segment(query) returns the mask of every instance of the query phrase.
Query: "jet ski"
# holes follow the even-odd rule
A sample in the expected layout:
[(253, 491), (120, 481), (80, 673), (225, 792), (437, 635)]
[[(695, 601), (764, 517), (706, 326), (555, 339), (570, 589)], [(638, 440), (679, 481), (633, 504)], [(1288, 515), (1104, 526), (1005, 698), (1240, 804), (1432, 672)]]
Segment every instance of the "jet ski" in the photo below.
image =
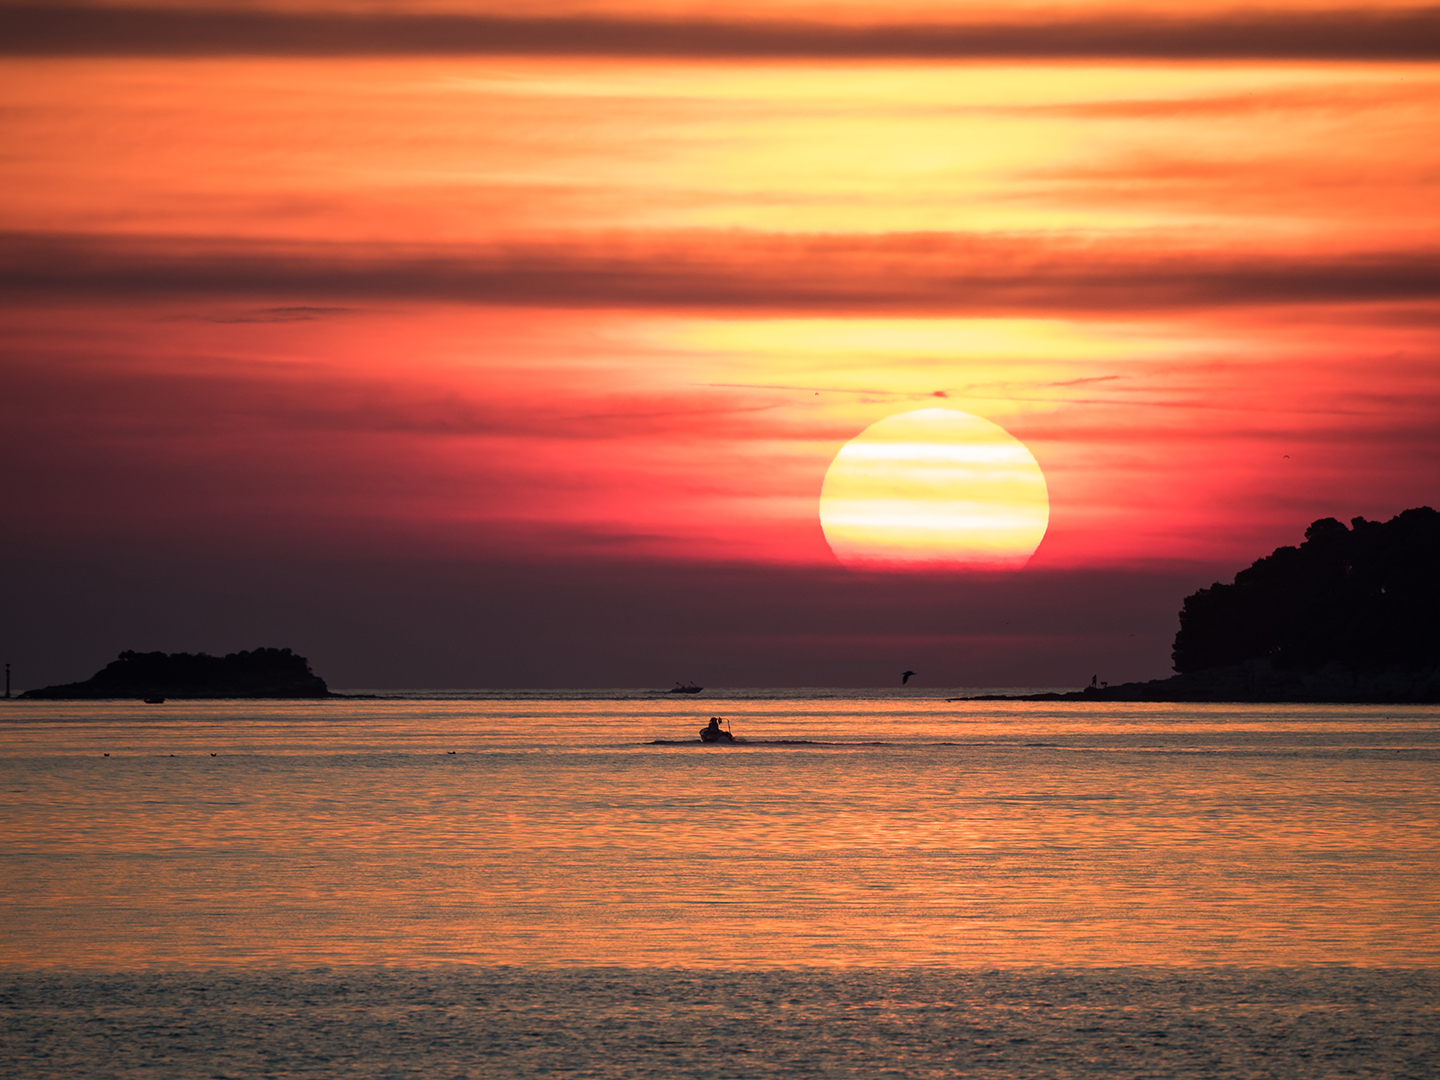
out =
[(705, 743), (718, 743), (722, 742), (733, 743), (737, 740), (729, 730), (723, 729), (719, 726), (723, 718), (711, 716), (709, 726), (700, 730), (700, 740)]

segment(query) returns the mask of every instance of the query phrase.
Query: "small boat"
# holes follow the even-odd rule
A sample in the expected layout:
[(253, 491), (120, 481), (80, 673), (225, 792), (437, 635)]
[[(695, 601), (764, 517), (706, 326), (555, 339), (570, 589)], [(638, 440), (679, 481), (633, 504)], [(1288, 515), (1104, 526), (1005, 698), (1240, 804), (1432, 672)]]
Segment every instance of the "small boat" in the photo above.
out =
[(677, 681), (674, 687), (667, 692), (672, 693), (681, 693), (692, 694), (701, 692), (704, 688), (697, 685), (692, 682), (682, 685)]
[(163, 697), (147, 697), (142, 700), (147, 704), (160, 704), (164, 703), (166, 699)]

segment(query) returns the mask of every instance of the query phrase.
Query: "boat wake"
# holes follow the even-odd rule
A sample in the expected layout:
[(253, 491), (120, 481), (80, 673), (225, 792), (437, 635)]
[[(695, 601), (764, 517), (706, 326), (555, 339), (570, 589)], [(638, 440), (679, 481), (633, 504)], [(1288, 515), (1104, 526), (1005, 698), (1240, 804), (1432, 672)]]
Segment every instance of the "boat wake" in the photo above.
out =
[(905, 743), (897, 743), (881, 741), (830, 741), (799, 739), (749, 739), (737, 736), (731, 741), (707, 742), (695, 739), (679, 740), (656, 739), (642, 745), (665, 746), (684, 746), (689, 747), (738, 745), (761, 746), (875, 747), (902, 746), (914, 748), (951, 747), (981, 747), (1008, 746), (1027, 749), (1036, 748), (1073, 749), (1063, 744), (1047, 743), (1008, 743), (988, 741)]
[(749, 739), (737, 736), (731, 741), (707, 743), (701, 740), (673, 740), (655, 739), (645, 745), (672, 746), (715, 746), (738, 745), (763, 746), (886, 746), (891, 744), (883, 742), (841, 742), (795, 739)]

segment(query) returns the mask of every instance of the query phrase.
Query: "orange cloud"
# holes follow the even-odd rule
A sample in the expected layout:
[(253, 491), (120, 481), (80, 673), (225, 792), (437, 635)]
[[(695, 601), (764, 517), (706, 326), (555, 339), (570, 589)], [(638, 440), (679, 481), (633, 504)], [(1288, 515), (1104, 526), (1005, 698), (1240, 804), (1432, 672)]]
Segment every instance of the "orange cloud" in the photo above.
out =
[(1169, 60), (1258, 58), (1404, 60), (1435, 59), (1437, 18), (1432, 8), (1399, 6), (1336, 8), (1276, 5), (1267, 10), (1192, 10), (1179, 14), (1161, 7), (1098, 8), (1054, 5), (1007, 17), (998, 13), (958, 20), (947, 6), (920, 7), (907, 13), (866, 7), (838, 15), (833, 6), (790, 14), (764, 8), (722, 18), (659, 5), (649, 11), (563, 9), (525, 16), (435, 8), (421, 12), (336, 6), (296, 10), (255, 6), (198, 10), (177, 6), (17, 6), (0, 9), (0, 40), (12, 55), (262, 55), (281, 56), (408, 55), (534, 55), (762, 59), (967, 59), (1084, 57)]

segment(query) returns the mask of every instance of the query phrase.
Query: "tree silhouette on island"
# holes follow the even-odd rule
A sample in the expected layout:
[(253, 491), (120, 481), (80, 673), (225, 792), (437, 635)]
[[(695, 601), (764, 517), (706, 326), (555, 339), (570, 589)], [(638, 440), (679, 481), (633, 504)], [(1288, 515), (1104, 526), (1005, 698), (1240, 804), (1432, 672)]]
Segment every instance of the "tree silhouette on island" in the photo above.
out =
[(262, 648), (217, 657), (206, 654), (125, 651), (89, 680), (27, 691), (20, 698), (57, 700), (130, 698), (153, 699), (203, 699), (244, 698), (290, 699), (334, 697), (323, 679), (313, 674), (306, 659), (288, 649)]
[(1313, 522), (1299, 547), (1282, 547), (1236, 575), (1233, 585), (1215, 584), (1185, 598), (1172, 655), (1176, 672), (1187, 673), (1264, 658), (1280, 670), (1311, 670), (1334, 664), (1359, 672), (1376, 672), (1395, 665), (1411, 670), (1440, 660), (1440, 514), (1428, 507), (1407, 510), (1384, 524), (1354, 517), (1350, 529), (1332, 517)]
[(1087, 688), (1075, 693), (1028, 696), (1029, 700), (1217, 701), (1375, 703), (1440, 703), (1440, 514), (1428, 506), (1407, 510), (1385, 523), (1354, 517), (1349, 528), (1333, 517), (1312, 522), (1301, 545), (1282, 547), (1236, 574), (1233, 584), (1216, 583), (1184, 598), (1172, 655), (1175, 676), (1165, 680)]

